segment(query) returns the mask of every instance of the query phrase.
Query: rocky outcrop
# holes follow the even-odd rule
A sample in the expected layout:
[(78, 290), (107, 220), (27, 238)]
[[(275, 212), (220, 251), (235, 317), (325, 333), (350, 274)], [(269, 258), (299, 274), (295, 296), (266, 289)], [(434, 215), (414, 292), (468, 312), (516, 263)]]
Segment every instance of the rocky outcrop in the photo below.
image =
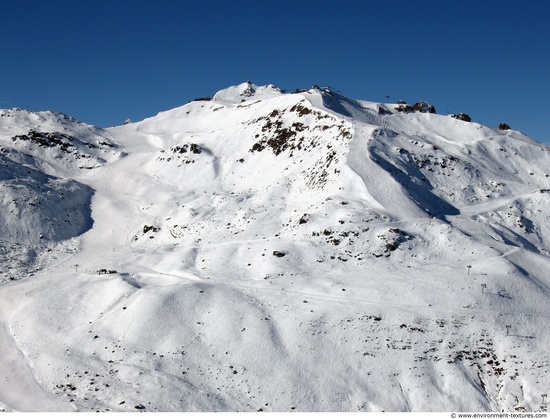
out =
[(464, 113), (461, 113), (457, 114), (452, 114), (451, 117), (452, 117), (459, 120), (467, 122), (471, 122), (472, 121), (470, 116)]
[(400, 104), (399, 106), (395, 107), (395, 110), (399, 112), (408, 113), (414, 111), (414, 110), (413, 106), (406, 104)]
[(419, 101), (413, 105), (413, 109), (418, 112), (427, 113), (431, 113), (435, 114), (437, 112), (436, 111), (435, 107), (431, 104), (427, 102), (423, 101)]
[[(395, 111), (400, 112), (407, 113), (411, 112), (432, 113), (436, 113), (435, 107), (429, 103), (425, 101), (420, 101), (412, 105), (407, 104), (401, 100), (397, 102), (399, 106), (395, 107)], [(380, 114), (380, 107), (379, 112)]]

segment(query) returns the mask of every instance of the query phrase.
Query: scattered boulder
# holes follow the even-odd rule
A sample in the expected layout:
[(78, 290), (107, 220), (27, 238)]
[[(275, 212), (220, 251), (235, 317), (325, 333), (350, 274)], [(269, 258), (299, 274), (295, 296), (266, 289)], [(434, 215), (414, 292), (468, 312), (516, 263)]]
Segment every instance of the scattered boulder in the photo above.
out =
[(452, 114), (451, 117), (452, 117), (459, 120), (467, 122), (471, 122), (472, 121), (470, 116), (464, 113), (461, 113), (457, 114)]
[(299, 220), (299, 224), (304, 224), (308, 222), (309, 220), (309, 214), (304, 214)]
[(158, 227), (154, 226), (144, 225), (143, 230), (143, 234), (146, 234), (151, 231), (153, 232), (157, 232), (161, 229)]
[(201, 154), (202, 150), (200, 146), (194, 143), (187, 143), (180, 146), (171, 147), (171, 152), (182, 154), (186, 153), (189, 151), (193, 153), (194, 154)]
[(194, 153), (195, 154), (201, 154), (202, 152), (202, 151), (201, 147), (196, 144), (192, 143), (190, 145), (190, 151)]
[(273, 251), (273, 255), (277, 257), (283, 257), (287, 254), (285, 252), (279, 251)]
[(498, 129), (501, 130), (510, 130), (511, 128), (508, 124), (504, 123), (500, 123), (502, 124), (499, 124)]

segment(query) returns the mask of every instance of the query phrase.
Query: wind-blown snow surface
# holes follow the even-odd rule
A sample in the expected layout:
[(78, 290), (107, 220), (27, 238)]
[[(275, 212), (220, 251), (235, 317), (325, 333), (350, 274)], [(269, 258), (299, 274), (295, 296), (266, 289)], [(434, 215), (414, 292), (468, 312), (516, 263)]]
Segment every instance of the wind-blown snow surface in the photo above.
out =
[[(542, 398), (549, 388), (550, 210), (549, 148), (513, 130), (501, 131), (437, 114), (395, 111), (396, 105), (356, 101), (319, 88), (289, 95), (274, 87), (245, 83), (217, 93), (212, 100), (196, 101), (146, 120), (102, 131), (55, 114), (36, 114), (7, 109), (1, 116), (2, 264), (5, 282), (0, 285), (1, 325), (0, 405), (6, 410), (219, 411), (480, 411), (547, 410)], [(60, 144), (44, 145), (28, 131), (66, 133), (65, 155)]]

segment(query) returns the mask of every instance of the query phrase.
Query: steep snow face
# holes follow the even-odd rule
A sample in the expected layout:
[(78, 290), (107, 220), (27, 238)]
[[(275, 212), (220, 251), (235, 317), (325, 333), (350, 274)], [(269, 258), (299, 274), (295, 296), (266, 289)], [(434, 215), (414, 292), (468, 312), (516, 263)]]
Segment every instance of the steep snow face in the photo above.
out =
[(2, 198), (0, 216), (0, 237), (7, 238), (21, 244), (37, 244), (40, 240), (51, 241), (59, 241), (80, 235), (91, 227), (92, 221), (90, 216), (91, 210), (90, 205), (92, 189), (73, 180), (58, 178), (44, 174), (34, 169), (15, 162), (5, 155), (0, 155), (0, 187)]
[[(37, 398), (69, 410), (158, 411), (497, 411), (546, 410), (541, 398), (549, 386), (549, 252), (550, 214), (549, 149), (513, 130), (501, 131), (435, 114), (430, 104), (383, 104), (346, 98), (326, 87), (287, 94), (274, 87), (246, 83), (217, 92), (212, 100), (199, 100), (144, 120), (100, 132), (73, 122), (66, 125), (53, 113), (36, 128), (25, 121), (22, 134), (12, 127), (5, 138), (0, 169), (3, 191), (4, 249), (21, 261), (8, 267), (16, 280), (30, 273), (21, 267), (34, 257), (34, 277), (1, 285), (0, 319), (11, 339), (0, 339), (0, 351), (18, 362), (0, 364), (0, 373), (10, 378), (14, 388), (33, 388)], [(31, 142), (11, 138), (32, 131), (62, 133), (82, 153), (90, 135), (98, 134), (93, 156), (100, 164), (94, 169), (79, 168), (71, 153), (69, 166), (60, 165), (36, 143), (31, 154), (18, 147)], [(25, 409), (25, 400), (0, 385), (0, 401), (9, 409)], [(30, 240), (27, 231), (45, 234), (17, 254), (15, 240)], [(65, 141), (56, 135), (50, 139), (61, 152)], [(35, 253), (42, 240), (49, 244), (49, 252)]]
[(45, 174), (32, 167), (21, 164), (11, 159), (11, 153), (0, 154), (0, 270), (0, 281), (11, 279), (18, 279), (45, 267), (52, 248), (67, 249), (74, 247), (64, 242), (80, 235), (89, 229), (93, 223), (91, 216), (91, 200), (93, 191), (90, 187), (71, 179), (64, 179)]

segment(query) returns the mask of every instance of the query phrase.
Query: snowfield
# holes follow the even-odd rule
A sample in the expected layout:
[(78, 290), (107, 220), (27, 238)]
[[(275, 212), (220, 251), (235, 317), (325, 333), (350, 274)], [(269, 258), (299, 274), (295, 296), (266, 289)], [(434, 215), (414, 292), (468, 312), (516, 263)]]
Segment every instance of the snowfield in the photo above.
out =
[(102, 130), (57, 113), (0, 109), (0, 411), (546, 411), (550, 361), (550, 149), (514, 130), (499, 130), (433, 113), (431, 105), (380, 104), (346, 98), (326, 87), (287, 93), (272, 85), (257, 86), (247, 82), (142, 121)]

